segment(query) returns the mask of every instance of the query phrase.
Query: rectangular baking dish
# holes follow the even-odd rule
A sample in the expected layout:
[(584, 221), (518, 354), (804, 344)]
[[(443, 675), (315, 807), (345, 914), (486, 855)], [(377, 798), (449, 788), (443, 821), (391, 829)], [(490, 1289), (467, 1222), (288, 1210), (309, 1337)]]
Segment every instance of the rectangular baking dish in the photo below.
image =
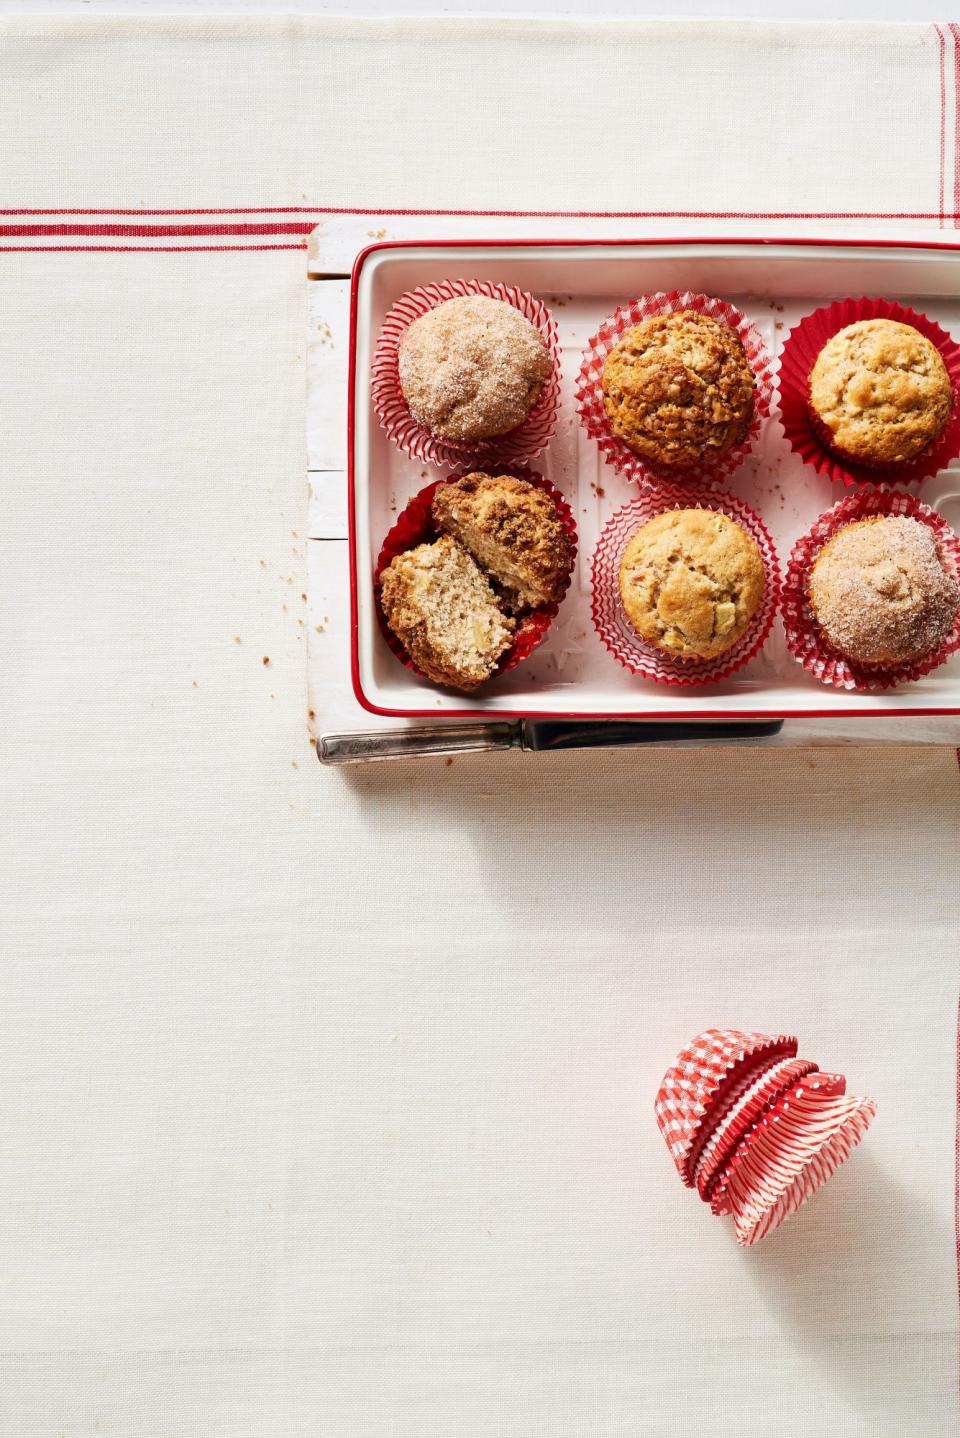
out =
[[(613, 512), (636, 495), (636, 486), (616, 473), (578, 423), (573, 396), (582, 351), (603, 318), (634, 296), (659, 290), (687, 289), (728, 299), (752, 318), (776, 357), (791, 326), (812, 309), (843, 296), (880, 295), (910, 304), (960, 334), (960, 248), (950, 244), (655, 239), (650, 241), (464, 240), (389, 242), (371, 245), (356, 258), (351, 285), (348, 451), (352, 678), (357, 701), (372, 713), (402, 717), (496, 717), (696, 719), (949, 715), (960, 713), (960, 654), (915, 683), (880, 692), (849, 692), (821, 684), (789, 656), (779, 618), (762, 652), (724, 682), (679, 690), (631, 674), (612, 657), (594, 631), (590, 610), (590, 560), (602, 527)], [(580, 548), (573, 583), (547, 637), (530, 659), (470, 696), (439, 688), (401, 666), (384, 641), (374, 611), (373, 568), (383, 539), (410, 496), (444, 472), (402, 455), (381, 430), (371, 405), (368, 379), (372, 354), (384, 316), (401, 294), (427, 282), (466, 277), (516, 285), (542, 297), (558, 323), (562, 363), (562, 403), (556, 434), (546, 452), (531, 463), (567, 496), (577, 518)], [(726, 487), (752, 505), (769, 529), (784, 568), (794, 541), (847, 491), (815, 473), (789, 449), (775, 415), (768, 420), (753, 451)], [(960, 530), (960, 469), (953, 466), (911, 490)]]

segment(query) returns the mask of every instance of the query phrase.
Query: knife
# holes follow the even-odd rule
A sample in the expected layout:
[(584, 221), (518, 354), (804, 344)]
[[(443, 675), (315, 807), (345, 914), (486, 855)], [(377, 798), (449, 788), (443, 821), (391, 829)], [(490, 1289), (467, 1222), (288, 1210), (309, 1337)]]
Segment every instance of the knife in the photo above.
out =
[(515, 749), (533, 752), (602, 747), (724, 744), (762, 740), (780, 733), (784, 721), (639, 721), (621, 720), (573, 721), (525, 720), (453, 726), (436, 725), (397, 730), (322, 734), (315, 745), (321, 764), (342, 765), (406, 758), (431, 757)]

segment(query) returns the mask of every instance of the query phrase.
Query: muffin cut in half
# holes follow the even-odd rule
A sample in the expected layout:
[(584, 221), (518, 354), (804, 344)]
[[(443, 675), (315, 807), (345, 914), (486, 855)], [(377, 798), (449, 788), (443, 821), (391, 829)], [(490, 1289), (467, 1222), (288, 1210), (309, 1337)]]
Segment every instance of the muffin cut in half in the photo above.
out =
[(462, 544), (500, 589), (505, 606), (515, 614), (560, 600), (566, 589), (573, 564), (571, 547), (556, 506), (549, 494), (527, 481), (510, 476), (476, 472), (437, 488), (431, 509), (438, 531), (451, 535)]
[(709, 660), (733, 647), (744, 634), (761, 606), (765, 585), (764, 565), (758, 545), (749, 533), (722, 512), (694, 508), (665, 511), (642, 525), (628, 542), (620, 565), (620, 594), (628, 620), (641, 638), (663, 652), (691, 660)]
[(935, 534), (928, 525), (907, 516), (879, 515), (852, 522), (837, 531), (822, 548), (808, 577), (807, 594), (814, 617), (828, 644), (853, 661), (870, 667), (891, 668), (922, 658), (939, 648), (952, 630), (960, 603), (960, 585), (942, 564)]
[(947, 424), (953, 405), (952, 383), (941, 354), (931, 340), (910, 325), (884, 318), (857, 321), (836, 332), (819, 353), (810, 373), (808, 407), (815, 432), (838, 457), (866, 467), (884, 467), (912, 461), (939, 438)]
[(394, 558), (381, 574), (381, 607), (387, 623), (417, 668), (435, 682), (468, 692), (492, 676), (514, 639), (515, 622), (501, 611), (489, 582), (466, 550), (446, 534), (431, 544), (422, 544)]

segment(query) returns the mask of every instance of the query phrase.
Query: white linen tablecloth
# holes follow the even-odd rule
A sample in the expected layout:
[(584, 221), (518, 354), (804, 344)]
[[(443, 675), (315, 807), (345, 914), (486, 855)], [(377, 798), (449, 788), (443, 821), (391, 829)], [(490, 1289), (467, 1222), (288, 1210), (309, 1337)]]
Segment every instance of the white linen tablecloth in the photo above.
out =
[[(958, 213), (955, 27), (379, 22), (213, 19), (0, 21), (0, 358), (4, 956), (0, 969), (0, 1432), (11, 1437), (321, 1435), (325, 1438), (606, 1438), (698, 1431), (775, 1438), (945, 1438), (957, 1431), (957, 878), (960, 775), (953, 750), (609, 752), (386, 766), (348, 776), (320, 772), (306, 742), (303, 680), (305, 235), (328, 207), (628, 211), (660, 230), (955, 229)], [(706, 1024), (797, 1030), (803, 1051), (880, 1101), (865, 1145), (803, 1214), (750, 1254), (679, 1185), (652, 1117), (656, 1081), (679, 1045)]]

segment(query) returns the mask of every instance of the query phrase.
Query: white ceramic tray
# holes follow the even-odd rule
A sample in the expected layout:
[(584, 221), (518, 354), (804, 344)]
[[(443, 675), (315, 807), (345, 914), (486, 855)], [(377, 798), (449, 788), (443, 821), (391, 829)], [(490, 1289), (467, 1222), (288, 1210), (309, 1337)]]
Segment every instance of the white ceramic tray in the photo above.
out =
[[(610, 466), (580, 426), (572, 397), (582, 351), (603, 318), (637, 294), (684, 288), (729, 299), (753, 320), (776, 357), (792, 324), (818, 305), (843, 296), (880, 295), (909, 303), (960, 335), (960, 254), (950, 247), (796, 242), (448, 241), (375, 244), (358, 255), (351, 284), (351, 358), (349, 438), (353, 684), (358, 702), (375, 714), (405, 716), (709, 718), (949, 715), (960, 713), (960, 655), (914, 684), (880, 692), (850, 692), (821, 685), (789, 656), (779, 618), (761, 654), (722, 683), (678, 690), (632, 675), (609, 654), (594, 630), (590, 610), (590, 558), (607, 517), (639, 491)], [(370, 402), (368, 377), (373, 348), (386, 311), (402, 293), (430, 281), (468, 277), (515, 285), (541, 296), (558, 321), (562, 359), (562, 407), (555, 437), (545, 453), (531, 462), (565, 494), (575, 511), (581, 548), (572, 586), (546, 639), (529, 660), (483, 688), (480, 695), (459, 695), (419, 679), (393, 657), (380, 632), (374, 606), (372, 571), (382, 540), (410, 496), (445, 472), (412, 460), (396, 449), (380, 428)], [(774, 538), (784, 569), (793, 543), (821, 512), (849, 492), (821, 477), (792, 453), (775, 416), (766, 423), (755, 449), (726, 487), (754, 506)], [(960, 530), (960, 468), (953, 467), (911, 489)]]

